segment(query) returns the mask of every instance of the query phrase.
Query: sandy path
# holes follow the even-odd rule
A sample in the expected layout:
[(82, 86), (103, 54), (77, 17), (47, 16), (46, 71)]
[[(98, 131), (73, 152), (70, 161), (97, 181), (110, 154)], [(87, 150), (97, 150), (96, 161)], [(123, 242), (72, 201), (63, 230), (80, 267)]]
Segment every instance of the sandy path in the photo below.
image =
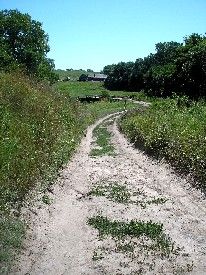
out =
[[(68, 165), (61, 173), (52, 195), (53, 203), (47, 207), (41, 207), (35, 211), (38, 215), (30, 214), (31, 228), (28, 232), (28, 237), (25, 243), (23, 253), (19, 259), (19, 264), (14, 269), (12, 274), (46, 274), (55, 275), (66, 274), (70, 275), (119, 274), (206, 274), (206, 237), (205, 200), (198, 190), (192, 189), (187, 181), (179, 177), (164, 164), (157, 163), (146, 156), (138, 150), (134, 149), (118, 131), (115, 116), (107, 116), (88, 128), (87, 135), (82, 141), (78, 151)], [(133, 219), (163, 223), (165, 231), (175, 243), (176, 252), (167, 257), (162, 256), (159, 252), (149, 251), (142, 248), (145, 243), (144, 238), (132, 241), (135, 247), (133, 252), (124, 252), (116, 250), (116, 242), (110, 237), (99, 241), (97, 230), (90, 227), (87, 223), (88, 218), (100, 213), (112, 220), (129, 221)], [(89, 197), (85, 195), (91, 190), (93, 185), (101, 182), (107, 183), (116, 182), (126, 185), (131, 192), (141, 190), (147, 200), (161, 197), (167, 201), (162, 204), (149, 204), (145, 207), (134, 203), (123, 204), (114, 202), (104, 197)], [(92, 158), (89, 154), (91, 149), (94, 145), (92, 141), (92, 132), (94, 128), (106, 120), (110, 120), (109, 130), (112, 134), (111, 142), (115, 145), (115, 155)], [(136, 200), (135, 196), (131, 198)]]

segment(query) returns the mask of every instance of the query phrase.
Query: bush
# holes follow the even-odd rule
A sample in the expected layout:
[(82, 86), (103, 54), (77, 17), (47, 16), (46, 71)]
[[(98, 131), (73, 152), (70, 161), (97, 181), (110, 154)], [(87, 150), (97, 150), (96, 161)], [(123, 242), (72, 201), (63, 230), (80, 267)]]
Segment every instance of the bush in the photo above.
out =
[(25, 195), (36, 183), (56, 172), (61, 165), (70, 157), (81, 135), (82, 123), (81, 119), (80, 108), (77, 103), (71, 101), (69, 97), (64, 96), (52, 90), (51, 87), (41, 83), (36, 83), (27, 77), (21, 75), (0, 73), (0, 118), (1, 122), (0, 133), (0, 204), (0, 210), (5, 210), (17, 204), (21, 203)]
[(189, 107), (187, 98), (179, 99), (161, 100), (157, 101), (148, 109), (145, 112), (133, 114), (125, 117), (121, 122), (121, 126), (125, 134), (138, 146), (140, 146), (149, 153), (161, 158), (161, 156), (165, 158), (180, 171), (188, 174), (192, 174), (201, 184), (202, 188), (206, 188), (205, 184), (206, 176), (206, 141), (205, 136), (206, 114), (206, 105), (204, 102), (194, 103), (189, 102)]
[(88, 78), (86, 74), (81, 74), (79, 78), (79, 81), (83, 81), (83, 82), (87, 81), (87, 77)]

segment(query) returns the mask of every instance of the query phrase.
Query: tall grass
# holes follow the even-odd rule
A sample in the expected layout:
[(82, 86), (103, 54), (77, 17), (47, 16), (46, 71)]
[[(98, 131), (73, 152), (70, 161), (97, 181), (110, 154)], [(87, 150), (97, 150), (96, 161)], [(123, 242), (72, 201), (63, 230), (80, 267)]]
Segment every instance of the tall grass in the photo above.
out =
[(17, 215), (27, 193), (35, 187), (37, 183), (44, 185), (52, 180), (63, 163), (67, 162), (71, 156), (82, 135), (83, 130), (93, 117), (88, 113), (85, 118), (84, 110), (79, 103), (72, 101), (69, 97), (51, 89), (51, 87), (42, 83), (37, 83), (29, 78), (17, 73), (10, 74), (6, 73), (0, 73), (0, 179), (0, 274), (8, 274), (13, 256), (15, 250), (20, 247), (22, 239), (24, 235), (24, 225), (13, 213)]
[(121, 127), (123, 131), (137, 146), (158, 157), (164, 157), (177, 168), (179, 171), (190, 174), (199, 181), (202, 188), (205, 189), (206, 173), (206, 102), (200, 102), (192, 103), (183, 98), (178, 100), (174, 99), (160, 100), (154, 102), (150, 108), (143, 112), (134, 113), (124, 117), (121, 122)]
[(71, 101), (69, 98), (51, 90), (48, 86), (41, 84), (36, 84), (27, 78), (21, 75), (14, 75), (1, 73), (0, 78), (0, 121), (1, 119), (0, 134), (1, 138), (0, 143), (0, 209), (4, 210), (22, 201), (27, 191), (33, 187), (37, 180), (41, 180), (50, 174), (54, 173), (59, 167), (63, 163), (70, 157), (81, 135), (82, 126), (79, 118), (81, 118), (81, 111), (77, 103)]

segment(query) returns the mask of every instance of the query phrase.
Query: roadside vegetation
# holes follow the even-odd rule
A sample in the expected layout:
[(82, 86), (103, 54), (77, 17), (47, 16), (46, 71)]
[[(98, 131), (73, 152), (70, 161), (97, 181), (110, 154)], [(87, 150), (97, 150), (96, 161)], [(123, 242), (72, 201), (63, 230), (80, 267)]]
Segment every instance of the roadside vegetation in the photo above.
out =
[(134, 144), (148, 153), (158, 158), (164, 158), (168, 161), (181, 172), (191, 175), (199, 183), (195, 183), (205, 190), (206, 168), (205, 160), (206, 158), (206, 134), (205, 130), (206, 106), (205, 100), (206, 92), (206, 72), (205, 68), (206, 62), (206, 36), (195, 33), (183, 38), (183, 43), (172, 42), (161, 42), (156, 44), (156, 52), (144, 58), (140, 58), (133, 62), (121, 62), (117, 64), (108, 65), (104, 67), (103, 72), (108, 75), (105, 83), (105, 87), (111, 90), (137, 91), (137, 98), (151, 101), (152, 105), (147, 110), (126, 115), (121, 122), (121, 129), (130, 139)]
[(164, 158), (172, 164), (178, 171), (186, 174), (190, 174), (193, 178), (197, 180), (198, 184), (202, 189), (206, 189), (205, 180), (206, 182), (206, 134), (205, 130), (206, 120), (206, 105), (204, 101), (194, 102), (188, 100), (188, 98), (158, 100), (154, 101), (150, 108), (149, 108), (143, 112), (134, 112), (123, 117), (120, 124), (122, 130), (136, 146), (144, 150), (148, 153), (158, 158)]
[(35, 82), (27, 77), (17, 73), (0, 73), (0, 116), (1, 120), (0, 135), (1, 139), (0, 144), (0, 200), (1, 228), (0, 237), (1, 241), (0, 248), (0, 260), (2, 269), (2, 263), (8, 263), (12, 255), (10, 251), (12, 246), (16, 248), (16, 241), (10, 241), (11, 237), (18, 240), (18, 247), (20, 241), (19, 232), (23, 225), (19, 226), (21, 223), (18, 219), (20, 209), (25, 197), (37, 184), (42, 184), (42, 192), (50, 184), (57, 174), (59, 169), (71, 156), (82, 135), (83, 131), (88, 123), (94, 119), (90, 116), (84, 117), (84, 113), (81, 106), (77, 102), (73, 102), (67, 97), (51, 89), (51, 87), (42, 83)]
[[(50, 186), (57, 175), (59, 169), (70, 159), (84, 132), (88, 125), (92, 123), (98, 118), (106, 114), (124, 110), (124, 102), (110, 102), (107, 100), (90, 104), (82, 104), (70, 97), (68, 93), (61, 92), (45, 83), (37, 81), (19, 72), (13, 73), (2, 73), (0, 75), (0, 113), (1, 121), (0, 134), (1, 138), (0, 147), (0, 204), (1, 224), (0, 267), (6, 274), (12, 255), (12, 251), (19, 247), (24, 234), (24, 225), (19, 219), (21, 208), (25, 198), (32, 189), (39, 185), (42, 192), (42, 201), (47, 204), (50, 204), (50, 200), (44, 192)], [(7, 240), (10, 235), (19, 242)], [(133, 108), (135, 105), (131, 103), (127, 106)], [(82, 86), (78, 83), (78, 87)]]

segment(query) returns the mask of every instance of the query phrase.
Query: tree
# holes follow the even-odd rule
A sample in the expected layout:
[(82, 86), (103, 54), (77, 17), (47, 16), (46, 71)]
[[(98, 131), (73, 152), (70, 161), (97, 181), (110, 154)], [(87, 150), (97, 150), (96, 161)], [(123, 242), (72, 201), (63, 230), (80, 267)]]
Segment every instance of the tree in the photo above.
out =
[(48, 43), (48, 35), (44, 31), (40, 22), (31, 19), (31, 17), (27, 14), (23, 14), (16, 10), (4, 10), (0, 12), (0, 27), (1, 25), (0, 34), (0, 69), (6, 70), (10, 69), (14, 67), (19, 67), (24, 69), (29, 74), (36, 75), (37, 77), (42, 76), (42, 66), (48, 69), (44, 71), (51, 73), (49, 69), (53, 70), (53, 66), (51, 66), (51, 60), (46, 58), (46, 54), (48, 53), (50, 49)]
[(104, 73), (102, 74), (109, 75), (111, 72), (112, 74), (112, 72), (114, 69), (116, 65), (114, 64), (110, 65), (107, 65), (104, 67), (102, 72)]
[(83, 81), (83, 82), (87, 81), (88, 77), (86, 74), (81, 74), (79, 78), (79, 81)]
[(182, 93), (187, 95), (192, 98), (205, 97), (206, 95), (206, 36), (197, 34), (194, 34), (184, 38), (185, 45), (180, 48), (178, 57), (175, 62), (177, 67), (176, 82), (179, 87), (179, 89)]
[[(133, 62), (120, 62), (119, 64), (106, 66), (107, 67), (106, 69), (108, 76), (105, 81), (105, 83), (104, 83), (106, 88), (113, 90), (121, 89), (122, 90), (128, 90), (129, 88), (129, 80), (134, 64)], [(103, 72), (105, 73), (105, 66)]]

